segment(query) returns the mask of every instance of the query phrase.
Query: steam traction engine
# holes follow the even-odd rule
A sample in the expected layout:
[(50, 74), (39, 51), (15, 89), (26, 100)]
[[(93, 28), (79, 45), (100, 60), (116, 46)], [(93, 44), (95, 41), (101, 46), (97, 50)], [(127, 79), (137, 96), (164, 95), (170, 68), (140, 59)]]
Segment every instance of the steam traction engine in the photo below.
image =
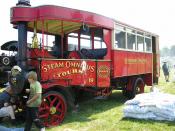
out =
[[(75, 99), (73, 94), (78, 90), (93, 92), (95, 95), (106, 96), (110, 95), (113, 89), (118, 89), (123, 90), (124, 95), (130, 98), (134, 97), (138, 93), (143, 93), (145, 84), (150, 86), (158, 81), (159, 71), (159, 61), (158, 36), (154, 34), (122, 23), (106, 17), (92, 13), (58, 6), (45, 5), (37, 7), (18, 6), (11, 8), (11, 22), (14, 27), (18, 29), (18, 55), (17, 64), (26, 72), (32, 70), (36, 71), (43, 88), (43, 100), (40, 109), (40, 117), (44, 122), (46, 126), (51, 126), (60, 124), (63, 120), (67, 111), (68, 107), (73, 107)], [(33, 32), (33, 38), (32, 45), (28, 45), (27, 38), (28, 32)], [(52, 48), (48, 48), (50, 44), (49, 40), (50, 36), (54, 37), (54, 44)], [(38, 34), (41, 34), (42, 39), (40, 45), (38, 42)]]

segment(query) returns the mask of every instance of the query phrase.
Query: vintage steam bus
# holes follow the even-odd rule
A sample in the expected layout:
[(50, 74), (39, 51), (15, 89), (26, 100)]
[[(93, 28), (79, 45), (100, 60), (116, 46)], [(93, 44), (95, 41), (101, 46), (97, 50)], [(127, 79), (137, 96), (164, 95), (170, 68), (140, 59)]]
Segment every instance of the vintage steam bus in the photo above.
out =
[[(138, 93), (143, 93), (145, 85), (151, 86), (158, 82), (159, 72), (159, 36), (150, 32), (128, 25), (107, 17), (100, 15), (84, 11), (57, 6), (49, 5), (37, 6), (39, 7), (18, 6), (11, 8), (11, 23), (18, 31), (18, 49), (17, 64), (26, 72), (32, 70), (36, 71), (43, 88), (43, 100), (40, 109), (40, 115), (46, 126), (51, 126), (60, 124), (63, 120), (69, 106), (74, 106), (75, 97), (76, 91), (80, 90), (93, 93), (97, 96), (109, 96), (112, 92), (112, 90), (122, 90), (124, 95), (131, 99)], [(33, 38), (32, 45), (28, 44), (27, 40), (29, 32), (33, 32)], [(54, 37), (54, 44), (52, 48), (47, 47), (52, 44), (49, 42), (49, 37)], [(42, 38), (41, 42), (38, 42), (38, 35), (41, 34)]]

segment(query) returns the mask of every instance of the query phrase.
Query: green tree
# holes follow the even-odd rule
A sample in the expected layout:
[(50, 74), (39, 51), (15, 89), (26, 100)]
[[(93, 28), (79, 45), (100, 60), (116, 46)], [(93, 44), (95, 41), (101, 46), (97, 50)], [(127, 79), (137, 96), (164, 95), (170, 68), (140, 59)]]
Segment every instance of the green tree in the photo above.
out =
[(167, 47), (165, 47), (161, 49), (160, 52), (160, 56), (163, 57), (170, 56), (170, 49)]
[(171, 46), (170, 50), (170, 54), (171, 56), (175, 56), (175, 45), (174, 45), (172, 46)]

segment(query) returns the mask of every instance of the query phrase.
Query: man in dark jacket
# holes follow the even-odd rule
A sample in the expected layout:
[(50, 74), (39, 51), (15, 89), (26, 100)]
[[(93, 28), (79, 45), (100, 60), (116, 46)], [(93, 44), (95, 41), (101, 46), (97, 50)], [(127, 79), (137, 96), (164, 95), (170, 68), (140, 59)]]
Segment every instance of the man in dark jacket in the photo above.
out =
[(165, 78), (166, 82), (169, 82), (169, 70), (168, 66), (166, 62), (164, 62), (162, 68)]

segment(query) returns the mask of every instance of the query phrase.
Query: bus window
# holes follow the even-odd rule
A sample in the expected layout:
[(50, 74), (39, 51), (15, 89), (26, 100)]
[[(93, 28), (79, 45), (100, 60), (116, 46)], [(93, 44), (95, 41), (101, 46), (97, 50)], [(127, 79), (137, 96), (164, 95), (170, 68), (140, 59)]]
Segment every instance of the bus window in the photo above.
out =
[(78, 34), (75, 33), (71, 33), (68, 37), (68, 51), (73, 51), (78, 50)]
[(144, 37), (140, 36), (137, 36), (137, 50), (140, 51), (144, 51)]
[(82, 48), (88, 49), (92, 49), (91, 38), (90, 36), (86, 35), (81, 35), (80, 38), (80, 49), (84, 49)]
[(126, 48), (126, 44), (124, 43), (126, 43), (125, 36), (126, 38), (126, 33), (124, 31), (116, 30), (115, 37), (115, 43), (114, 48), (121, 48), (125, 49)]
[(107, 48), (105, 42), (102, 42), (102, 48)]
[(94, 49), (97, 49), (106, 48), (106, 44), (104, 43), (100, 37), (94, 37)]
[(135, 34), (127, 33), (127, 49), (134, 50), (136, 49), (136, 35)]
[(145, 38), (145, 44), (146, 52), (151, 52), (152, 51), (151, 40), (150, 38)]

